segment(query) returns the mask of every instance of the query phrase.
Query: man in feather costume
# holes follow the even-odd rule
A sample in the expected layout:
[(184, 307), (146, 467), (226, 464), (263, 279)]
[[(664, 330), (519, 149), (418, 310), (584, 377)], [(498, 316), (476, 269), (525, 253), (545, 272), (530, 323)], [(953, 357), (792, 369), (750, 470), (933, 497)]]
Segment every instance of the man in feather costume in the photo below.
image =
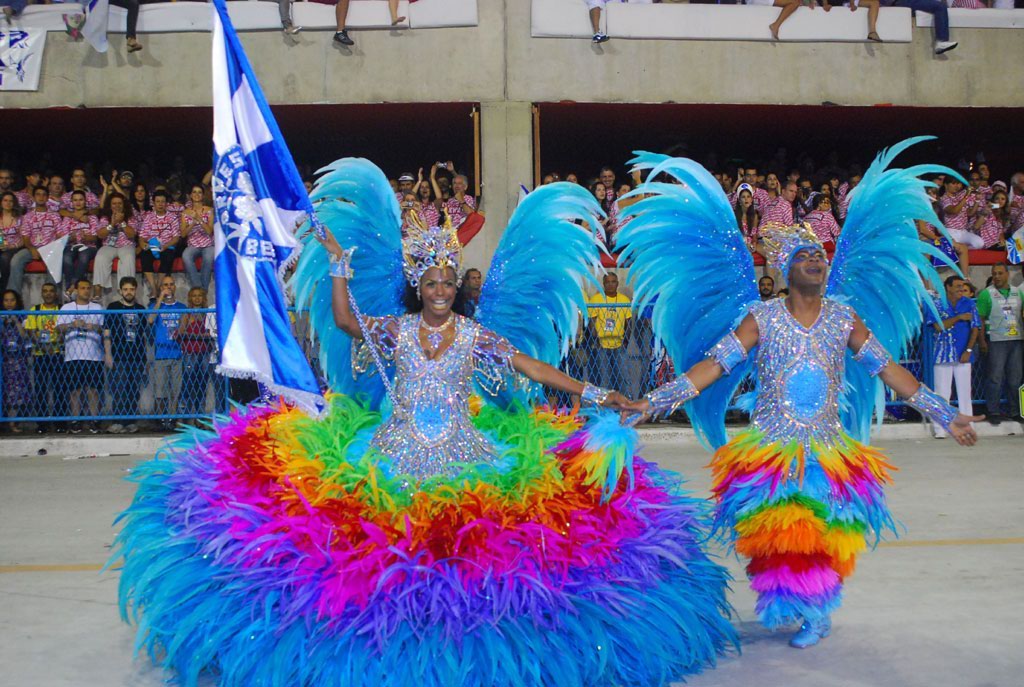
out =
[[(940, 282), (916, 236), (914, 219), (938, 225), (919, 175), (939, 171), (955, 176), (951, 170), (929, 166), (887, 170), (889, 162), (915, 138), (879, 155), (856, 189), (832, 265), (815, 233), (807, 226), (774, 226), (762, 233), (769, 264), (788, 281), (789, 297), (760, 301), (753, 265), (720, 187), (706, 170), (691, 161), (641, 153), (636, 166), (652, 170), (649, 179), (671, 178), (678, 183), (650, 181), (635, 192), (645, 197), (628, 211), (632, 219), (622, 232), (623, 256), (640, 296), (638, 308), (655, 296), (654, 327), (685, 374), (648, 395), (642, 408), (653, 415), (684, 405), (700, 437), (717, 449), (711, 464), (717, 526), (730, 535), (737, 552), (746, 557), (759, 618), (768, 628), (801, 624), (789, 643), (796, 648), (812, 647), (831, 632), (830, 614), (840, 606), (842, 583), (853, 572), (856, 555), (894, 525), (883, 496), (890, 466), (881, 452), (865, 445), (873, 407), (882, 400), (882, 383), (965, 446), (977, 440), (970, 423), (982, 418), (963, 416), (894, 361), (921, 326), (920, 305), (931, 303), (922, 279)], [(726, 443), (724, 413), (740, 382), (750, 374), (756, 381), (750, 427)]]
[(312, 194), (317, 217), (329, 230), (321, 244), (309, 238), (292, 281), (299, 307), (308, 308), (324, 372), (334, 392), (324, 418), (314, 419), (293, 408), (253, 405), (216, 420), (214, 431), (183, 435), (133, 473), (140, 486), (117, 540), (122, 614), (139, 625), (139, 646), (190, 686), (209, 673), (223, 686), (476, 687), (615, 687), (626, 684), (658, 687), (708, 667), (737, 642), (725, 596), (729, 574), (702, 551), (709, 524), (704, 502), (683, 492), (679, 478), (635, 456), (636, 433), (611, 412), (593, 408), (591, 419), (555, 414), (529, 402), (521, 375), (610, 409), (630, 407), (620, 394), (581, 383), (552, 368), (575, 338), (579, 311), (585, 311), (583, 283), (599, 264), (598, 248), (587, 226), (599, 223), (600, 210), (586, 191), (571, 184), (553, 184), (532, 192), (518, 207), (499, 243), (474, 321), (458, 314), (457, 287), (462, 251), (451, 227), (417, 227), (401, 241), (399, 208), (384, 173), (365, 160), (343, 159), (326, 168)]

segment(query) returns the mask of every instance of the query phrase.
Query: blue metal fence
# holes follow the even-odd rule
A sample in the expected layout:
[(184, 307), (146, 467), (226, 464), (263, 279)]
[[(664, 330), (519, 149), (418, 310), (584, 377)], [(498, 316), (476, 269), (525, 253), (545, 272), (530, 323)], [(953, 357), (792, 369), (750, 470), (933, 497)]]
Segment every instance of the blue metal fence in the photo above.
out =
[[(109, 432), (135, 431), (141, 422), (156, 423), (169, 430), (176, 421), (200, 420), (226, 411), (231, 401), (246, 403), (259, 396), (255, 383), (225, 378), (215, 372), (217, 351), (214, 309), (91, 309), (6, 311), (0, 313), (0, 340), (3, 352), (2, 375), (3, 415), (0, 426), (19, 427), (23, 423), (32, 423), (37, 431), (99, 431), (101, 422)], [(664, 349), (656, 340), (648, 318), (634, 317), (623, 323), (621, 315), (612, 325), (605, 322), (630, 306), (622, 304), (601, 304), (609, 318), (592, 317), (560, 367), (573, 377), (618, 390), (634, 399), (676, 376)], [(925, 334), (901, 362), (926, 383), (931, 383), (932, 365), (921, 363), (930, 359), (930, 335)], [(305, 312), (293, 312), (294, 331), (314, 366), (318, 370)], [(556, 406), (571, 406), (574, 399), (552, 389), (547, 396)], [(900, 400), (890, 399), (889, 412), (900, 419), (907, 413)], [(981, 398), (983, 371), (976, 366), (973, 381), (975, 398)]]

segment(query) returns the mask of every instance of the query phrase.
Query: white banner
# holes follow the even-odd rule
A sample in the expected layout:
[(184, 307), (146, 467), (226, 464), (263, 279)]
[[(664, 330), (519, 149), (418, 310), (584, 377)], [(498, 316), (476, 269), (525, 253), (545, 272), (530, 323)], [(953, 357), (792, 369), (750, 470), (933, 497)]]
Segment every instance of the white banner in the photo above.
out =
[(41, 29), (21, 29), (0, 25), (0, 91), (36, 91), (38, 87), (46, 38), (46, 31)]

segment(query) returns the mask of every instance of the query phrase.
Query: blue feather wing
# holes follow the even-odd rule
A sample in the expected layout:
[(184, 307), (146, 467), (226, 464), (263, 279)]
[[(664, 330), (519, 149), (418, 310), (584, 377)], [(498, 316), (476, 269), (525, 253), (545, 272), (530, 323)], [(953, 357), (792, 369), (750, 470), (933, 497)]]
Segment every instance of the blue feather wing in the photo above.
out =
[(601, 209), (591, 194), (577, 184), (557, 183), (540, 187), (525, 197), (514, 212), (498, 245), (482, 290), (476, 320), (482, 325), (506, 338), (521, 352), (549, 364), (558, 365), (577, 335), (580, 313), (586, 313), (586, 300), (583, 285), (587, 280), (596, 284), (593, 272), (601, 270), (599, 250), (592, 227), (600, 227)]
[[(404, 313), (402, 299), (405, 283), (402, 271), (402, 251), (400, 227), (400, 210), (386, 175), (372, 163), (362, 158), (343, 158), (318, 171), (321, 175), (311, 194), (317, 218), (330, 230), (343, 248), (356, 248), (352, 261), (355, 276), (348, 285), (362, 313), (369, 316), (399, 315)], [(351, 358), (352, 339), (335, 325), (331, 305), (331, 279), (328, 275), (329, 260), (327, 252), (311, 233), (303, 240), (305, 244), (291, 283), (299, 310), (308, 309), (314, 338), (319, 348), (320, 365), (333, 391), (354, 395), (366, 395), (374, 408), (378, 407), (384, 395), (383, 384), (376, 370), (371, 369), (355, 378), (352, 373)]]
[[(642, 198), (624, 212), (625, 225), (619, 232), (617, 244), (624, 247), (619, 261), (630, 268), (628, 279), (634, 288), (634, 306), (641, 311), (654, 300), (652, 323), (655, 334), (664, 342), (679, 374), (704, 358), (711, 347), (739, 324), (751, 302), (758, 300), (755, 267), (725, 193), (710, 173), (692, 160), (640, 152), (632, 162), (635, 168), (650, 170), (647, 181), (631, 194)], [(685, 406), (696, 432), (704, 444), (715, 448), (725, 443), (724, 413), (737, 388), (751, 370), (753, 356)], [(652, 181), (665, 174), (678, 183)]]
[[(909, 344), (919, 332), (922, 320), (922, 307), (935, 308), (923, 280), (939, 286), (941, 279), (928, 257), (935, 256), (950, 264), (942, 253), (919, 240), (915, 220), (922, 220), (947, 233), (934, 211), (925, 190), (930, 183), (919, 178), (925, 174), (944, 174), (963, 179), (953, 170), (937, 165), (920, 165), (905, 169), (889, 168), (896, 156), (912, 145), (934, 137), (914, 137), (879, 153), (854, 190), (845, 223), (838, 241), (826, 291), (827, 296), (852, 307), (895, 360), (902, 360)], [(857, 439), (867, 442), (873, 409), (882, 401), (882, 383), (865, 372), (848, 351), (841, 411), (844, 429)]]

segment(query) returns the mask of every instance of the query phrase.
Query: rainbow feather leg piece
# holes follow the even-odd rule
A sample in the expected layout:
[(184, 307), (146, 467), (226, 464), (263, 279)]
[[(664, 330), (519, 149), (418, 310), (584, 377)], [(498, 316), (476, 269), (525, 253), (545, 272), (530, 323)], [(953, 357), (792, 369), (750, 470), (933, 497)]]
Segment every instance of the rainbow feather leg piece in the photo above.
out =
[[(709, 666), (738, 642), (725, 597), (729, 574), (701, 550), (711, 524), (706, 504), (684, 492), (679, 478), (635, 456), (623, 457), (636, 439), (582, 426), (580, 418), (517, 407), (507, 411), (484, 405), (473, 421), (505, 449), (501, 470), (487, 463), (467, 464), (457, 476), (426, 479), (411, 490), (366, 441), (381, 417), (346, 396), (335, 395), (324, 420), (314, 421), (292, 408), (250, 407), (218, 421), (215, 432), (198, 431), (178, 437), (132, 474), (139, 487), (134, 502), (122, 516), (114, 561), (120, 564), (120, 603), (123, 616), (138, 627), (137, 646), (188, 686), (210, 675), (221, 685), (333, 685), (405, 687), (496, 686), (500, 687), (664, 685)], [(625, 444), (602, 447), (599, 436)]]
[(799, 444), (765, 443), (764, 435), (755, 429), (746, 430), (716, 452), (711, 464), (713, 478), (712, 491), (717, 502), (716, 529), (731, 539), (737, 553), (749, 559), (747, 570), (753, 590), (758, 594), (756, 610), (762, 623), (771, 629), (829, 615), (840, 606), (843, 580), (854, 572), (856, 556), (865, 549), (871, 536), (876, 544), (885, 529), (895, 533), (897, 527), (888, 510), (883, 489), (893, 468), (881, 453), (846, 436), (836, 447), (813, 446), (808, 455)]

